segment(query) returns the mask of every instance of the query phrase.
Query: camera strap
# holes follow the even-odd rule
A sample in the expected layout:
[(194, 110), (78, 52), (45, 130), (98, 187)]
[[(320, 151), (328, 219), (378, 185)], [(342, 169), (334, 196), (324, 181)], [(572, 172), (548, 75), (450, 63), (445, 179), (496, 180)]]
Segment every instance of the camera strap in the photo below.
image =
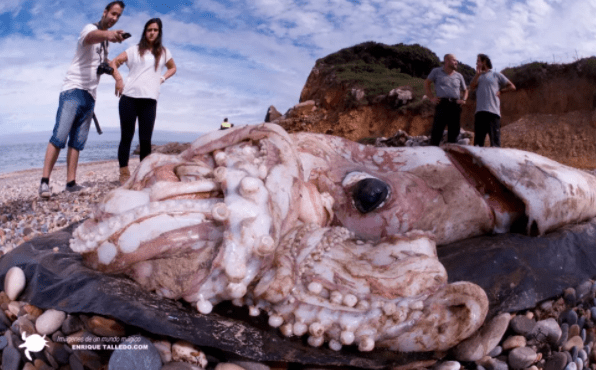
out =
[[(108, 42), (109, 41), (105, 40), (101, 42), (101, 44), (99, 52), (98, 52), (100, 56), (100, 63), (107, 62), (108, 58)], [(96, 26), (100, 31), (99, 22), (93, 24)], [(102, 56), (102, 51), (103, 53), (103, 59)]]
[(101, 49), (103, 49), (103, 60), (100, 62), (107, 62), (108, 58), (108, 41), (106, 40), (104, 40), (101, 45)]

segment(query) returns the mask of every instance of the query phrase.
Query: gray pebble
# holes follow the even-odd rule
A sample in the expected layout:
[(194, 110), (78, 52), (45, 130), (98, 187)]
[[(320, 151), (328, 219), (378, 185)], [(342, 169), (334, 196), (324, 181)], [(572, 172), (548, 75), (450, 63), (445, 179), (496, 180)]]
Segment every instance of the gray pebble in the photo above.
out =
[(4, 336), (0, 336), (0, 350), (2, 350), (8, 345), (8, 341), (6, 337)]
[(584, 363), (582, 359), (581, 358), (577, 358), (575, 361), (576, 364), (578, 369), (582, 370), (584, 367)]
[(518, 347), (510, 351), (508, 358), (508, 362), (511, 367), (515, 369), (524, 369), (532, 365), (536, 361), (537, 357), (537, 353), (532, 349), (528, 347)]
[(46, 351), (44, 351), (44, 354), (45, 358), (51, 367), (50, 366), (50, 370), (53, 369), (57, 369), (61, 366), (60, 365), (52, 355)]
[(138, 350), (116, 349), (109, 358), (108, 370), (122, 370), (135, 369), (158, 370), (162, 369), (162, 362), (159, 353), (151, 341), (143, 337), (132, 337), (121, 343), (121, 345), (138, 345), (146, 346), (148, 349)]
[(526, 336), (532, 331), (536, 324), (536, 321), (527, 317), (524, 315), (518, 315), (513, 318), (510, 322), (510, 326), (513, 331), (518, 334)]
[(570, 352), (572, 360), (573, 361), (575, 361), (577, 359), (578, 355), (578, 348), (579, 347), (576, 346), (572, 347)]
[(60, 342), (63, 340), (65, 340), (65, 335), (59, 330), (55, 332), (54, 332), (51, 337), (52, 341), (56, 342)]
[(20, 370), (21, 356), (20, 352), (16, 349), (12, 347), (6, 347), (2, 352), (2, 370)]
[(45, 351), (53, 357), (59, 364), (65, 365), (69, 363), (69, 359), (71, 352), (68, 351), (65, 344), (53, 342), (49, 342), (47, 347)]
[(486, 369), (489, 370), (509, 370), (509, 368), (506, 362), (501, 361), (497, 359), (490, 359), (485, 365)]
[(563, 335), (563, 331), (569, 329), (562, 329), (566, 325), (564, 324), (560, 326), (555, 319), (551, 318), (539, 321), (528, 335), (530, 337), (535, 338), (540, 341), (544, 341), (553, 344), (560, 340)]
[(562, 323), (566, 323), (570, 325), (576, 324), (578, 319), (578, 317), (577, 313), (573, 310), (569, 309), (569, 310), (564, 311), (560, 314), (559, 318), (559, 322)]
[(69, 364), (72, 370), (85, 370), (82, 363), (81, 362), (77, 356), (74, 353), (70, 355), (69, 360)]
[(583, 316), (579, 318), (578, 321), (577, 325), (578, 325), (580, 329), (583, 329), (585, 324), (586, 318)]
[(563, 323), (560, 327), (561, 331), (561, 335), (558, 341), (556, 342), (557, 346), (560, 346), (565, 343), (568, 339), (569, 330), (569, 326), (567, 323)]
[(565, 368), (565, 370), (578, 370), (577, 367), (576, 363), (572, 362), (570, 362), (570, 364), (569, 362)]
[(578, 353), (578, 357), (582, 359), (585, 363), (588, 357), (587, 354), (588, 353), (584, 350), (586, 349), (580, 349)]
[(0, 309), (0, 321), (3, 325), (4, 327), (4, 331), (9, 328), (12, 324), (12, 323), (8, 318), (2, 309), (1, 311)]
[(11, 329), (17, 336), (21, 337), (22, 333), (26, 332), (28, 336), (36, 333), (35, 325), (29, 320), (24, 316), (20, 316), (17, 320), (15, 320), (11, 328)]
[(490, 351), (487, 355), (491, 357), (496, 357), (500, 355), (502, 353), (503, 349), (501, 346), (497, 346), (491, 351)]

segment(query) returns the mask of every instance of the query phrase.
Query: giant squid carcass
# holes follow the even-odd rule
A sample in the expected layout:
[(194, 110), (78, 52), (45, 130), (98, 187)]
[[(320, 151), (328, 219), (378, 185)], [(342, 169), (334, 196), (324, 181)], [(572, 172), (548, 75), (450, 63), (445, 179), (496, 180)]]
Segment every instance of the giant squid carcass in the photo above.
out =
[(308, 344), (340, 350), (344, 345), (357, 345), (362, 352), (378, 347), (399, 351), (446, 350), (468, 337), (482, 325), (488, 309), (487, 294), (478, 286), (468, 282), (447, 283), (447, 272), (437, 258), (436, 246), (482, 234), (514, 231), (536, 235), (596, 216), (596, 177), (532, 153), (511, 149), (460, 146), (432, 147), (376, 148), (328, 135), (306, 133), (288, 134), (280, 126), (265, 123), (209, 133), (198, 138), (180, 155), (152, 154), (144, 160), (125, 185), (108, 194), (94, 215), (75, 230), (71, 245), (89, 267), (108, 273), (125, 273), (147, 290), (153, 290), (167, 298), (182, 299), (196, 306), (198, 311), (207, 315), (215, 304), (227, 300), (247, 306), (252, 316), (267, 311), (270, 324), (287, 336), (308, 336)]

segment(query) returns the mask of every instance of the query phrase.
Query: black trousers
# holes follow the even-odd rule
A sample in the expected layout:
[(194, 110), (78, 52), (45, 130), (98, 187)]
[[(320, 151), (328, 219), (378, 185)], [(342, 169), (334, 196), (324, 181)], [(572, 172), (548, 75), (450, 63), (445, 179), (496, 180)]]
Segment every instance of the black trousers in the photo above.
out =
[(500, 116), (490, 112), (484, 111), (480, 111), (475, 114), (474, 131), (475, 131), (474, 144), (476, 146), (484, 147), (484, 144), (486, 135), (488, 134), (491, 147), (501, 147), (500, 134)]
[(142, 160), (151, 153), (151, 140), (155, 122), (157, 101), (155, 99), (143, 98), (134, 98), (123, 95), (120, 99), (119, 104), (120, 125), (121, 131), (121, 138), (118, 150), (118, 158), (120, 167), (124, 167), (128, 166), (131, 145), (135, 131), (135, 124), (138, 117), (139, 127), (140, 160)]
[(460, 125), (461, 107), (457, 102), (444, 99), (441, 99), (439, 103), (436, 106), (431, 134), (430, 145), (439, 146), (446, 125), (448, 129), (448, 143), (456, 143), (460, 132)]

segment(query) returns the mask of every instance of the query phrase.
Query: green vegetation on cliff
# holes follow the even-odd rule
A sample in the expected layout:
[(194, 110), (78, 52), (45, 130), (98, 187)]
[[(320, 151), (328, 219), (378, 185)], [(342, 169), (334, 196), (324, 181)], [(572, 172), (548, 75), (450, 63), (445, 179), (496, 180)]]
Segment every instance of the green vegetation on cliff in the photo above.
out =
[[(339, 51), (319, 60), (317, 64), (322, 64), (332, 69), (338, 82), (349, 84), (364, 91), (365, 99), (360, 104), (372, 103), (376, 96), (388, 94), (391, 90), (401, 86), (411, 86), (414, 97), (414, 104), (419, 103), (424, 93), (424, 80), (433, 68), (440, 66), (440, 60), (435, 53), (424, 47), (417, 44), (412, 45), (398, 44), (392, 46), (374, 42), (365, 42)], [(459, 70), (468, 84), (475, 74), (474, 69), (460, 62)], [(349, 96), (348, 102), (356, 103)]]
[(510, 68), (506, 68), (501, 72), (515, 84), (518, 89), (535, 87), (558, 75), (566, 76), (567, 79), (573, 76), (581, 78), (587, 78), (596, 80), (596, 57), (582, 58), (570, 64), (551, 64), (543, 62), (533, 62)]

